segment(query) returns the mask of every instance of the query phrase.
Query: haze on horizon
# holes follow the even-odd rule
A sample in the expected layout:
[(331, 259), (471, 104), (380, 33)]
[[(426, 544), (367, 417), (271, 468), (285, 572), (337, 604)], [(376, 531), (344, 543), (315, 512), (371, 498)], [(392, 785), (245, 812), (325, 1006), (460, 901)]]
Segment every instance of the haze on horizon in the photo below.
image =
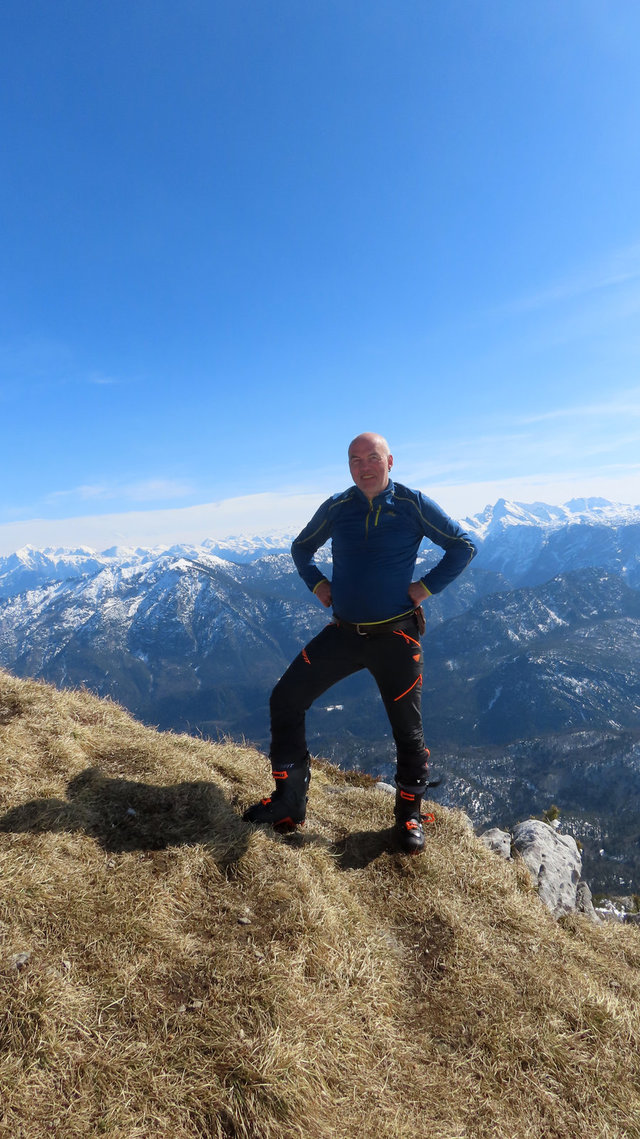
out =
[(460, 519), (502, 498), (558, 504), (580, 496), (640, 504), (638, 347), (640, 340), (640, 136), (640, 8), (628, 0), (544, 0), (526, 8), (505, 1), (389, 4), (330, 0), (312, 9), (288, 0), (261, 9), (244, 2), (114, 0), (107, 6), (6, 0), (0, 12), (4, 173), (0, 193), (6, 224), (2, 266), (0, 554), (23, 546), (150, 544), (297, 529), (325, 496), (348, 485), (346, 445), (360, 430), (380, 430), (393, 446), (396, 479), (424, 490)]

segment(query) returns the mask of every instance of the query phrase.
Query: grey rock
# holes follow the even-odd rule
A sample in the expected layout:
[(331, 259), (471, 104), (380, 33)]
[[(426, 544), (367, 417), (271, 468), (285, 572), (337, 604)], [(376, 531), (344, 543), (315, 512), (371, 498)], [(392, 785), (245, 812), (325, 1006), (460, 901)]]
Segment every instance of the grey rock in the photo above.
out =
[(540, 899), (556, 918), (577, 911), (577, 888), (581, 878), (582, 860), (575, 840), (570, 836), (558, 834), (551, 826), (538, 820), (531, 819), (516, 825), (513, 834), (513, 842), (516, 849), (521, 855), (537, 886)]
[(511, 834), (496, 827), (486, 831), (479, 836), (480, 841), (490, 850), (494, 852), (506, 860), (511, 859)]
[(395, 795), (396, 790), (395, 786), (385, 782), (380, 781), (376, 783), (376, 788), (385, 793), (390, 793)]
[(592, 922), (599, 922), (600, 919), (593, 905), (592, 897), (592, 893), (587, 883), (583, 880), (578, 883), (576, 890), (576, 908), (577, 912), (585, 914)]

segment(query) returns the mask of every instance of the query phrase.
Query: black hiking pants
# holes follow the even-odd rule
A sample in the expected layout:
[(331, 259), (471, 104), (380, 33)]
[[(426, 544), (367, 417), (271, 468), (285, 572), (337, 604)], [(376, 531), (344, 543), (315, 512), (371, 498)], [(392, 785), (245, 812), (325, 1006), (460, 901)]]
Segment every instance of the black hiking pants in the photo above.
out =
[(376, 681), (390, 722), (397, 752), (396, 782), (401, 786), (420, 793), (424, 792), (428, 777), (428, 752), (425, 748), (422, 723), (421, 702), (423, 660), (416, 619), (411, 614), (401, 625), (383, 633), (361, 635), (356, 631), (334, 623), (327, 626), (301, 651), (276, 685), (271, 695), (271, 745), (270, 756), (272, 767), (303, 762), (307, 754), (305, 727), (305, 712), (317, 698), (338, 681), (362, 669), (367, 669)]

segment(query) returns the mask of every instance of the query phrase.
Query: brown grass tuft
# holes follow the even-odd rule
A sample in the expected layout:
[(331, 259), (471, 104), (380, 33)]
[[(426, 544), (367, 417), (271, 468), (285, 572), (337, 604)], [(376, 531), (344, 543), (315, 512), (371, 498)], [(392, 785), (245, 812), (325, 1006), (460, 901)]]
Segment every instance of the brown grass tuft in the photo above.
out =
[(517, 1139), (640, 1137), (640, 932), (635, 928), (592, 925), (578, 917), (557, 925), (538, 902), (526, 870), (500, 861), (478, 843), (462, 815), (435, 807), (426, 854), (412, 860), (389, 849), (392, 798), (371, 785), (359, 785), (327, 763), (314, 764), (307, 827), (289, 840), (240, 822), (241, 809), (269, 786), (268, 765), (250, 746), (218, 745), (143, 728), (117, 706), (82, 693), (64, 693), (0, 673), (0, 1137), (41, 1139), (105, 1136), (114, 1139), (273, 1139), (375, 1136), (379, 1139), (481, 1139), (502, 1135)]

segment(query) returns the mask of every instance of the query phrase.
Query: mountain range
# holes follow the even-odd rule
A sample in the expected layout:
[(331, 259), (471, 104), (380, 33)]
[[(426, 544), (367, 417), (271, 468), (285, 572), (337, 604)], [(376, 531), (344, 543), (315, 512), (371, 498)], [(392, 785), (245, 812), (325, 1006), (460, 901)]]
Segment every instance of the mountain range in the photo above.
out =
[[(585, 874), (595, 889), (640, 890), (640, 663), (640, 509), (589, 498), (558, 507), (500, 502), (462, 523), (478, 542), (479, 554), (468, 571), (444, 593), (428, 600), (424, 692), (425, 725), (435, 773), (445, 778), (435, 794), (446, 805), (461, 805), (478, 825), (505, 825), (557, 803), (565, 826), (584, 846)], [(288, 550), (289, 534), (167, 548), (44, 550), (25, 548), (0, 560), (0, 663), (18, 675), (45, 679), (61, 687), (84, 687), (119, 701), (146, 724), (213, 737), (244, 737), (267, 747), (267, 693), (297, 651), (328, 620), (295, 572)], [(370, 677), (360, 674), (335, 687), (309, 713), (309, 739), (314, 753), (388, 778), (393, 772), (393, 748), (386, 719)], [(432, 546), (419, 554), (425, 568), (441, 555)], [(330, 550), (318, 554), (330, 569)]]

